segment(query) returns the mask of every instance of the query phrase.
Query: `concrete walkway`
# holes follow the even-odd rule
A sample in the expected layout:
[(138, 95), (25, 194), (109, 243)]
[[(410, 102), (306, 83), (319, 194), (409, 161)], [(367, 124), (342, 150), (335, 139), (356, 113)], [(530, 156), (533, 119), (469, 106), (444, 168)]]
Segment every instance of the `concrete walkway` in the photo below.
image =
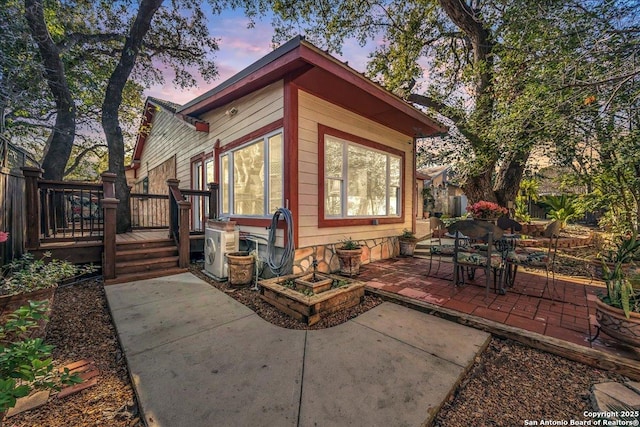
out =
[(419, 426), (431, 419), (489, 339), (489, 334), (389, 303), (385, 303), (352, 320), (333, 328), (314, 331), (289, 330), (272, 325), (241, 304), (189, 273), (105, 287), (109, 304), (125, 353), (143, 414), (149, 426), (185, 427), (214, 426)]

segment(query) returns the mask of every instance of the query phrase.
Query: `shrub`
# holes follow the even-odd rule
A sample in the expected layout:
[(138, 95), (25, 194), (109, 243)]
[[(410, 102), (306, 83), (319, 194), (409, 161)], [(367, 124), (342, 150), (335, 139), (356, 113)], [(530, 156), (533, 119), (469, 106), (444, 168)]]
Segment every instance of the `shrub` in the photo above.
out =
[(29, 305), (21, 307), (9, 315), (5, 323), (0, 326), (0, 415), (15, 406), (17, 399), (28, 395), (33, 389), (59, 389), (60, 385), (79, 383), (81, 379), (76, 375), (71, 375), (68, 369), (61, 373), (54, 371), (51, 356), (53, 346), (45, 344), (41, 338), (26, 338), (27, 333), (31, 330), (38, 327), (38, 320), (46, 320), (47, 302), (43, 301), (37, 302), (29, 301)]
[(49, 288), (55, 286), (61, 281), (65, 279), (95, 271), (95, 267), (91, 265), (81, 267), (74, 265), (67, 261), (51, 259), (51, 254), (47, 252), (42, 259), (36, 260), (32, 254), (26, 253), (20, 258), (6, 265), (3, 272), (3, 276), (0, 280), (0, 294), (5, 295), (11, 295)]

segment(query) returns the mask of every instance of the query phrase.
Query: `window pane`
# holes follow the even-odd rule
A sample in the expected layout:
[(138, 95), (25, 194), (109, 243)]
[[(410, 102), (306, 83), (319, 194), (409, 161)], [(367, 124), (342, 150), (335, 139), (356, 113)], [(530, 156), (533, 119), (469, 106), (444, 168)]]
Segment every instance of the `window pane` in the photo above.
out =
[(343, 143), (339, 141), (327, 137), (325, 141), (325, 177), (336, 178), (342, 178), (343, 160)]
[(400, 188), (398, 187), (392, 187), (394, 186), (390, 187), (389, 210), (389, 215), (398, 215), (399, 213), (399, 200)]
[(264, 141), (260, 141), (251, 145), (238, 150), (234, 154), (234, 213), (240, 215), (264, 215), (264, 195), (265, 189), (264, 184)]
[(211, 183), (215, 182), (214, 177), (214, 165), (213, 160), (208, 160), (205, 162), (206, 174), (206, 179), (204, 183), (203, 189), (208, 189), (208, 184)]
[(279, 207), (284, 207), (283, 198), (283, 169), (282, 134), (278, 134), (269, 138), (269, 192), (269, 212), (275, 212)]
[(221, 156), (221, 184), (219, 189), (221, 194), (221, 212), (225, 213), (229, 213), (229, 207), (230, 209), (229, 200), (229, 155)]
[(348, 145), (348, 197), (347, 216), (371, 216), (386, 215), (386, 197), (387, 155), (354, 145)]
[(325, 196), (325, 215), (330, 216), (338, 216), (342, 215), (342, 181), (337, 179), (326, 179)]
[(396, 157), (390, 157), (390, 180), (389, 185), (399, 187), (400, 185), (401, 168), (400, 165), (400, 158)]

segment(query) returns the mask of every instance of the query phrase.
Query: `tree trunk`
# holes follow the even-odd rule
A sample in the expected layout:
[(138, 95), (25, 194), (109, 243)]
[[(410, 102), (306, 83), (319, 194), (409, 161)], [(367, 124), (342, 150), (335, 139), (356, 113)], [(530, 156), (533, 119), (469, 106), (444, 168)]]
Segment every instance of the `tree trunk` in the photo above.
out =
[(43, 177), (46, 179), (59, 180), (63, 178), (66, 165), (70, 157), (75, 137), (76, 117), (76, 108), (66, 79), (64, 67), (61, 59), (59, 49), (53, 41), (48, 31), (45, 20), (42, 2), (37, 0), (25, 0), (25, 14), (33, 39), (37, 43), (44, 67), (45, 77), (56, 103), (56, 119), (54, 128), (48, 139), (46, 152), (42, 164), (44, 171)]
[(505, 163), (498, 172), (494, 187), (497, 200), (500, 205), (507, 207), (509, 202), (514, 202), (518, 192), (525, 167), (530, 155), (530, 150), (523, 150), (521, 151), (511, 152), (507, 154), (508, 157)]
[(107, 140), (109, 157), (109, 171), (116, 174), (115, 188), (116, 192), (116, 198), (120, 200), (117, 210), (117, 218), (116, 233), (123, 233), (129, 231), (131, 227), (131, 221), (129, 197), (129, 190), (126, 180), (124, 164), (124, 141), (122, 131), (119, 124), (119, 109), (122, 102), (122, 94), (126, 83), (136, 62), (137, 57), (141, 48), (142, 42), (150, 27), (152, 18), (162, 3), (162, 0), (141, 0), (137, 15), (127, 38), (119, 61), (109, 80), (102, 108), (102, 125)]
[(497, 199), (493, 190), (491, 182), (492, 173), (492, 169), (490, 169), (481, 174), (477, 174), (468, 177), (463, 187), (464, 192), (468, 199), (470, 205), (481, 200), (485, 200), (493, 202), (497, 202)]
[(493, 97), (493, 69), (494, 63), (492, 51), (493, 43), (489, 30), (485, 28), (477, 12), (465, 2), (457, 0), (439, 0), (441, 7), (454, 24), (469, 38), (472, 47), (474, 67), (478, 72), (473, 90), (475, 105), (474, 111), (468, 123), (457, 123), (460, 130), (470, 142), (478, 160), (485, 163), (477, 166), (478, 171), (469, 176), (463, 186), (465, 192), (471, 203), (481, 200), (497, 201), (496, 195), (493, 190), (492, 177), (497, 157), (493, 143), (481, 134), (490, 128), (493, 115), (494, 104)]

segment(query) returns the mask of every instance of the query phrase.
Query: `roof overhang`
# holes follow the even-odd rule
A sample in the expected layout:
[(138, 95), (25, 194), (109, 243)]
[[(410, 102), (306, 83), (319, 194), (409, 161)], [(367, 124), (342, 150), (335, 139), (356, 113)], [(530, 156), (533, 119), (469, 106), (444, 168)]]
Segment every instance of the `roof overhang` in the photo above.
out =
[(448, 128), (343, 63), (298, 36), (280, 47), (226, 81), (178, 109), (178, 113), (196, 117), (211, 110), (224, 106), (237, 99), (279, 80), (286, 79), (303, 90), (404, 134), (418, 138), (447, 132)]

